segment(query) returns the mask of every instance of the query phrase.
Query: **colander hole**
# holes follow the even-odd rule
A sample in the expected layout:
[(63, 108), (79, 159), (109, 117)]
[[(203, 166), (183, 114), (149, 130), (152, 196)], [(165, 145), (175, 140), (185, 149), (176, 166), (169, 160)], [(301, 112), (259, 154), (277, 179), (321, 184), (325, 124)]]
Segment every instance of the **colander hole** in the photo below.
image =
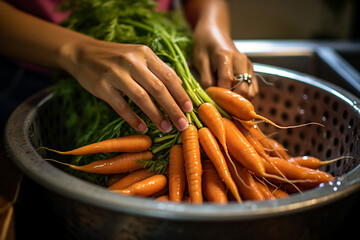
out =
[(316, 100), (320, 98), (320, 93), (317, 91), (315, 91), (314, 94), (314, 99)]
[(349, 143), (349, 135), (346, 135), (345, 138), (345, 143)]
[(328, 111), (324, 111), (323, 116), (323, 117), (325, 120), (329, 118), (329, 114)]
[(344, 125), (342, 123), (339, 128), (341, 134), (343, 134), (345, 129)]
[(339, 141), (340, 140), (336, 137), (335, 139), (334, 137), (333, 145), (336, 146), (338, 145)]
[(284, 112), (284, 113), (281, 114), (281, 118), (283, 121), (287, 121), (289, 117), (288, 118), (288, 114)]
[(300, 151), (301, 147), (300, 148), (299, 144), (295, 144), (294, 147), (294, 151), (296, 155), (300, 155)]
[(296, 125), (297, 124), (300, 124), (301, 122), (302, 121), (300, 116), (298, 115), (296, 115), (294, 120), (295, 120)]
[(293, 93), (295, 90), (295, 86), (291, 84), (291, 85), (288, 86), (288, 92)]
[(338, 110), (339, 106), (338, 102), (333, 102), (332, 107), (333, 110), (336, 111)]
[(286, 108), (291, 108), (292, 106), (292, 102), (290, 100), (286, 100), (284, 104)]
[(278, 103), (280, 98), (278, 94), (274, 94), (272, 98), (273, 98), (273, 102), (276, 103)]
[(333, 119), (333, 122), (332, 122), (335, 127), (338, 123), (338, 120), (335, 116)]
[(330, 150), (329, 148), (326, 152), (326, 158), (330, 158), (332, 154), (331, 148)]
[(330, 97), (327, 95), (326, 95), (323, 100), (325, 104), (328, 104), (330, 101)]
[[(304, 140), (306, 135), (302, 130), (299, 134), (299, 138), (302, 140)], [(289, 128), (289, 130), (290, 130), (290, 129)]]
[(354, 124), (354, 119), (352, 117), (349, 121), (349, 125), (351, 128)]
[(342, 115), (344, 120), (346, 120), (348, 117), (348, 112), (349, 111), (345, 110), (343, 111), (343, 115)]
[(314, 105), (312, 105), (310, 110), (311, 110), (312, 115), (313, 114), (316, 114), (317, 110), (316, 106)]
[(269, 114), (272, 116), (274, 116), (278, 113), (277, 112), (276, 108), (270, 108)]
[(323, 150), (323, 145), (321, 142), (317, 147), (318, 154), (319, 152), (320, 154)]

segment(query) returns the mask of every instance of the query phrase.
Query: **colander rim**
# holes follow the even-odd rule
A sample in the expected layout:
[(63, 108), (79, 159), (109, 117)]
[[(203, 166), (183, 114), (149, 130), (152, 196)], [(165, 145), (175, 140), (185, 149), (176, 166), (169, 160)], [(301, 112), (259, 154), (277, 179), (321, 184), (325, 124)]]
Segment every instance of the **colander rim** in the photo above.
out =
[[(169, 219), (194, 221), (198, 220), (205, 221), (246, 220), (252, 219), (265, 218), (307, 210), (345, 198), (360, 188), (360, 167), (358, 166), (346, 174), (338, 178), (334, 182), (300, 194), (294, 194), (289, 198), (267, 201), (246, 201), (241, 204), (231, 203), (224, 205), (218, 205), (206, 203), (201, 206), (184, 203), (177, 204), (168, 202), (159, 202), (147, 199), (122, 195), (110, 192), (102, 187), (95, 185), (75, 177), (57, 168), (51, 164), (43, 160), (33, 147), (28, 136), (28, 129), (37, 109), (53, 96), (48, 90), (44, 90), (34, 95), (17, 107), (8, 120), (5, 131), (5, 142), (9, 155), (20, 169), (33, 180), (47, 189), (68, 198), (113, 211), (143, 216)], [(359, 98), (335, 85), (309, 75), (278, 67), (254, 63), (254, 72), (277, 75), (290, 78), (313, 85), (335, 95), (353, 106), (360, 113), (359, 106), (355, 103), (360, 103)]]

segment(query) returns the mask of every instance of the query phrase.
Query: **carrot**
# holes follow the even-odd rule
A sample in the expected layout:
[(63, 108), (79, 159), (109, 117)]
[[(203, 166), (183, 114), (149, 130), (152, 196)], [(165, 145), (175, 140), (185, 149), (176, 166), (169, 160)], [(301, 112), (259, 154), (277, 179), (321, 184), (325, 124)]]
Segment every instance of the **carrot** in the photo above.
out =
[(80, 166), (61, 162), (55, 160), (49, 159), (45, 159), (47, 160), (56, 162), (61, 164), (66, 165), (73, 169), (90, 173), (110, 174), (123, 173), (132, 171), (137, 170), (143, 168), (141, 164), (137, 161), (152, 159), (153, 155), (149, 150), (144, 152), (134, 153), (124, 153), (109, 159), (95, 161), (89, 164)]
[(186, 179), (184, 163), (183, 154), (183, 150), (181, 145), (173, 145), (170, 151), (169, 160), (169, 175), (168, 173), (169, 181), (169, 198), (171, 201), (180, 202), (182, 201), (186, 184)]
[(266, 199), (268, 199), (275, 200), (276, 198), (265, 184), (258, 181), (255, 181), (256, 185)]
[(154, 175), (157, 172), (151, 172), (147, 170), (149, 169), (142, 169), (133, 172), (124, 177), (107, 188), (107, 189), (112, 190), (119, 190), (124, 189), (135, 183)]
[(279, 175), (279, 171), (288, 179), (293, 181), (290, 182), (297, 182), (297, 186), (298, 185), (305, 187), (315, 187), (322, 183), (326, 183), (334, 179), (333, 176), (325, 172), (299, 166), (299, 165), (294, 164), (282, 159), (273, 157), (268, 160), (264, 160), (264, 165), (267, 173), (275, 175)]
[(124, 173), (120, 174), (113, 174), (109, 176), (107, 180), (106, 185), (108, 187), (117, 182), (123, 178), (127, 175), (127, 173)]
[[(254, 180), (252, 175), (240, 164), (236, 162), (235, 161), (235, 166), (242, 180), (241, 182), (240, 180), (235, 178), (234, 180), (237, 186), (239, 191), (242, 198), (246, 200), (263, 200), (265, 199), (255, 183), (255, 180)], [(232, 174), (233, 174), (235, 170), (233, 166), (229, 164), (229, 169), (231, 173)], [(227, 157), (225, 161), (228, 161)]]
[(133, 135), (129, 136), (110, 139), (91, 144), (75, 149), (68, 151), (59, 151), (44, 147), (38, 148), (40, 149), (42, 148), (59, 154), (66, 155), (84, 155), (98, 153), (124, 152), (140, 152), (148, 150), (152, 146), (152, 141), (150, 137), (146, 135)]
[(200, 147), (198, 137), (198, 133), (196, 127), (193, 125), (189, 125), (189, 127), (181, 133), (181, 137), (183, 146), (183, 153), (185, 164), (185, 170), (187, 178), (188, 189), (192, 204), (193, 203), (201, 204), (203, 202), (202, 189), (202, 167), (201, 162)]
[(203, 185), (203, 191), (206, 198), (209, 202), (212, 202), (221, 204), (225, 204), (229, 201), (228, 200), (225, 187), (214, 166), (209, 160), (207, 160), (203, 162), (203, 172), (204, 170), (202, 183)]
[(272, 185), (268, 184), (267, 185), (268, 187), (271, 192), (275, 197), (275, 198), (279, 199), (289, 197), (290, 195), (281, 189)]
[(299, 156), (297, 157), (293, 157), (288, 159), (288, 162), (290, 162), (300, 166), (309, 168), (314, 169), (318, 169), (322, 166), (327, 165), (331, 163), (335, 162), (344, 158), (349, 158), (347, 157), (353, 158), (349, 156), (345, 156), (341, 157), (326, 161), (321, 161), (320, 159), (310, 156)]
[[(210, 130), (213, 134), (218, 140), (225, 151), (226, 156), (227, 156), (230, 161), (230, 162), (233, 166), (234, 164), (228, 151), (228, 147), (226, 141), (226, 134), (225, 127), (223, 121), (223, 119), (220, 113), (214, 105), (210, 103), (203, 103), (198, 109), (198, 114), (200, 118)], [(241, 180), (241, 179), (234, 165), (235, 171), (235, 176)], [(214, 163), (216, 168), (218, 169), (217, 164)], [(235, 193), (235, 197), (237, 198), (237, 196)]]
[(255, 112), (254, 107), (249, 100), (234, 92), (223, 88), (217, 87), (210, 87), (206, 89), (206, 92), (217, 104), (231, 115), (241, 120), (248, 121), (254, 119), (261, 119), (278, 128), (284, 129), (304, 126), (310, 124), (315, 124), (324, 126), (318, 123), (310, 123), (293, 126), (283, 127), (276, 124), (263, 116), (259, 115)]
[(119, 190), (113, 190), (113, 192), (120, 193), (127, 195), (144, 196), (142, 197), (150, 196), (158, 192), (164, 188), (167, 184), (167, 179), (164, 175), (158, 174), (160, 175), (155, 175), (138, 182), (133, 184), (125, 189)]
[(246, 138), (232, 121), (226, 118), (223, 118), (226, 131), (226, 138), (229, 149), (230, 154), (240, 163), (246, 168), (258, 175), (262, 176), (266, 175), (263, 161), (262, 159), (254, 148), (249, 142)]
[(252, 134), (252, 136), (258, 140), (264, 149), (270, 151), (270, 156), (275, 157), (279, 157), (287, 160), (290, 157), (285, 150), (283, 146), (273, 139), (269, 138), (264, 134), (262, 132), (260, 128), (255, 124), (251, 121), (238, 121), (238, 124), (235, 125), (241, 124), (248, 131)]
[(170, 200), (168, 195), (161, 195), (161, 196), (156, 198), (156, 201), (164, 202), (168, 202)]
[(204, 127), (198, 131), (199, 136), (199, 140), (201, 145), (207, 156), (211, 161), (214, 165), (218, 174), (221, 179), (229, 189), (237, 201), (241, 203), (241, 199), (236, 185), (229, 171), (226, 161), (216, 140), (211, 131), (208, 128)]
[(284, 159), (287, 160), (291, 158), (289, 154), (287, 152), (283, 145), (282, 145), (274, 139), (268, 138), (269, 143), (271, 147), (270, 149), (271, 151), (269, 152), (270, 156), (275, 157), (279, 157)]

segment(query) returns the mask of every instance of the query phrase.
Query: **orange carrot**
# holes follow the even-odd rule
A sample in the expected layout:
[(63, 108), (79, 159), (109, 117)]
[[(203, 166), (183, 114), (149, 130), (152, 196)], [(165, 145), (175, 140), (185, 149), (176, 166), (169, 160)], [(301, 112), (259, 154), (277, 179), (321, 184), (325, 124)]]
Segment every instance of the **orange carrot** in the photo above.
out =
[(284, 159), (287, 160), (291, 158), (289, 154), (287, 152), (283, 145), (282, 145), (274, 139), (268, 138), (269, 143), (271, 147), (270, 149), (271, 151), (269, 152), (270, 156), (275, 157), (279, 157)]
[(275, 198), (279, 199), (289, 197), (290, 195), (281, 189), (277, 187), (272, 186), (274, 185), (267, 184), (268, 187), (271, 192), (275, 197)]
[(119, 190), (113, 190), (113, 192), (120, 193), (127, 195), (144, 196), (142, 197), (150, 196), (158, 192), (164, 188), (167, 184), (167, 178), (163, 175), (158, 174), (160, 175), (155, 175), (138, 182), (133, 184), (125, 189)]
[(163, 195), (161, 196), (156, 198), (156, 201), (164, 202), (168, 202), (170, 200), (168, 195)]
[(206, 198), (209, 202), (212, 202), (222, 204), (226, 204), (228, 201), (225, 187), (215, 168), (211, 162), (207, 160), (203, 162), (203, 172), (204, 170), (202, 183), (203, 185), (203, 191)]
[(73, 169), (90, 173), (110, 174), (123, 173), (132, 171), (137, 170), (142, 168), (142, 164), (137, 161), (152, 159), (153, 155), (149, 150), (144, 152), (134, 153), (124, 153), (109, 159), (95, 161), (89, 164), (80, 166), (61, 162), (55, 160), (49, 159), (45, 159), (47, 160), (56, 162), (61, 164), (66, 165)]
[(155, 175), (156, 172), (151, 172), (147, 170), (149, 169), (142, 169), (133, 172), (124, 177), (107, 188), (107, 189), (112, 190), (119, 190), (124, 189), (135, 183), (145, 179), (151, 176)]
[(256, 184), (258, 188), (266, 199), (268, 199), (275, 200), (276, 198), (265, 184), (261, 183), (257, 181), (256, 180)]
[(256, 151), (246, 138), (232, 121), (226, 118), (223, 118), (226, 131), (226, 138), (229, 149), (230, 154), (240, 163), (246, 168), (258, 175), (262, 176), (266, 175), (263, 160)]
[[(255, 181), (250, 173), (240, 164), (236, 162), (235, 161), (235, 166), (242, 180), (235, 178), (234, 180), (237, 186), (239, 191), (242, 198), (246, 200), (263, 200), (265, 199), (255, 183)], [(235, 170), (233, 166), (233, 165), (229, 165), (229, 169), (232, 175), (233, 174)], [(226, 158), (227, 163), (228, 162), (228, 158)]]
[(288, 159), (288, 163), (289, 162), (296, 164), (300, 166), (309, 168), (313, 169), (317, 169), (321, 167), (322, 166), (332, 163), (344, 158), (347, 158), (347, 156), (345, 156), (341, 157), (326, 161), (321, 161), (320, 159), (310, 156), (300, 156), (296, 157), (293, 157)]
[(288, 179), (293, 181), (291, 182), (297, 182), (297, 186), (298, 185), (305, 187), (315, 187), (322, 183), (327, 183), (335, 178), (333, 176), (325, 172), (299, 166), (299, 165), (294, 164), (282, 159), (273, 157), (268, 160), (264, 160), (264, 165), (267, 173), (274, 175), (279, 175), (279, 171)]
[[(218, 87), (210, 87), (206, 89), (206, 92), (217, 104), (231, 115), (241, 120), (248, 121), (254, 119), (261, 119), (278, 128), (291, 128), (304, 126), (309, 124), (304, 124), (296, 126), (283, 127), (276, 124), (263, 116), (256, 114), (254, 107), (249, 100), (236, 93), (226, 89)], [(311, 124), (315, 124), (324, 126), (318, 123), (308, 123)]]
[(198, 137), (198, 133), (196, 127), (193, 125), (189, 125), (189, 127), (181, 133), (181, 137), (183, 146), (183, 155), (185, 163), (185, 170), (187, 178), (188, 188), (192, 204), (193, 203), (201, 204), (203, 202), (202, 189), (202, 167), (201, 162), (200, 147)]
[(170, 151), (169, 160), (169, 164), (168, 168), (169, 172), (168, 176), (169, 178), (169, 198), (171, 201), (180, 202), (182, 201), (186, 184), (186, 179), (183, 155), (183, 150), (181, 145), (173, 145)]
[(146, 135), (133, 135), (129, 136), (110, 139), (95, 143), (91, 144), (75, 149), (68, 151), (60, 151), (51, 149), (44, 147), (40, 147), (47, 150), (55, 152), (59, 154), (66, 155), (84, 155), (98, 153), (124, 152), (140, 152), (148, 150), (152, 146), (152, 141), (150, 137)]
[(109, 176), (107, 180), (106, 185), (108, 187), (117, 182), (126, 176), (127, 176), (127, 173), (124, 173), (120, 174), (113, 174)]
[(216, 140), (211, 131), (208, 128), (204, 127), (198, 131), (199, 136), (199, 140), (201, 145), (207, 156), (211, 161), (214, 165), (218, 174), (222, 180), (229, 189), (237, 201), (241, 203), (241, 199), (238, 190), (234, 181), (229, 171), (226, 161)]

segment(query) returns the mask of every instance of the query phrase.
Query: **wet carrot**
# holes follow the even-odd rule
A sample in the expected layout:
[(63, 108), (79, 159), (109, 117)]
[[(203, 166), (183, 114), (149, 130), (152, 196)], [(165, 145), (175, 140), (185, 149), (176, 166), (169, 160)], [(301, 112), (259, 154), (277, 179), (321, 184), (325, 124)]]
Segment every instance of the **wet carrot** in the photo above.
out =
[(125, 189), (119, 190), (111, 190), (114, 192), (123, 194), (128, 195), (142, 196), (143, 197), (150, 196), (162, 190), (167, 184), (167, 178), (163, 175), (158, 174), (160, 175), (155, 175), (138, 182), (133, 184)]
[(275, 198), (279, 199), (289, 197), (290, 195), (281, 189), (277, 187), (275, 187), (269, 184), (267, 184), (268, 187), (271, 192), (275, 197)]
[(199, 139), (200, 143), (207, 156), (211, 161), (215, 167), (217, 172), (221, 179), (229, 189), (235, 198), (237, 202), (241, 202), (241, 199), (238, 190), (234, 181), (229, 171), (226, 161), (216, 140), (211, 131), (208, 128), (204, 127), (198, 131)]
[(272, 151), (269, 151), (269, 155), (273, 157), (278, 157), (282, 158), (286, 160), (290, 159), (291, 157), (287, 152), (283, 145), (282, 145), (274, 139), (268, 138), (269, 144), (271, 147), (272, 148), (268, 149)]
[(156, 201), (164, 202), (168, 202), (170, 200), (168, 195), (163, 195), (161, 196), (156, 198)]
[(201, 204), (203, 202), (202, 189), (202, 167), (201, 162), (200, 147), (198, 137), (198, 131), (194, 125), (189, 125), (189, 127), (181, 133), (181, 137), (183, 146), (183, 154), (185, 165), (185, 170), (187, 179), (188, 189), (191, 200), (192, 204), (193, 203)]
[(156, 172), (151, 172), (147, 170), (149, 169), (142, 169), (133, 172), (127, 175), (107, 188), (107, 189), (112, 190), (119, 190), (124, 189), (135, 183), (154, 175), (155, 175)]
[(247, 121), (255, 119), (259, 119), (263, 120), (272, 125), (278, 128), (284, 129), (289, 128), (299, 127), (311, 124), (315, 124), (324, 126), (318, 123), (311, 123), (303, 124), (295, 126), (288, 126), (286, 127), (280, 126), (263, 116), (259, 115), (255, 112), (254, 107), (249, 100), (238, 94), (232, 91), (228, 90), (224, 88), (216, 87), (210, 87), (206, 89), (206, 92), (217, 104), (231, 115), (241, 120)]
[(256, 184), (258, 188), (261, 192), (265, 198), (266, 199), (268, 199), (275, 200), (276, 198), (265, 184), (261, 183), (257, 181), (256, 180)]
[(203, 179), (202, 183), (203, 187), (203, 191), (206, 198), (209, 202), (212, 202), (222, 204), (226, 204), (228, 201), (225, 187), (215, 168), (211, 162), (207, 160), (203, 162)]
[(246, 138), (232, 121), (226, 118), (223, 118), (226, 131), (226, 138), (229, 149), (230, 154), (240, 163), (246, 168), (258, 175), (262, 176), (266, 175), (263, 160), (256, 151)]
[(90, 173), (111, 174), (123, 173), (141, 169), (143, 168), (141, 164), (137, 161), (152, 159), (153, 155), (149, 150), (144, 152), (134, 153), (124, 153), (109, 159), (95, 161), (89, 164), (80, 166), (61, 162), (51, 159), (45, 159), (47, 160), (56, 162), (61, 164), (66, 165), (73, 169)]
[[(252, 175), (240, 164), (236, 162), (235, 161), (235, 166), (242, 180), (235, 178), (234, 180), (238, 188), (239, 192), (241, 196), (244, 200), (262, 200), (266, 199), (264, 197), (258, 188)], [(233, 166), (234, 165), (229, 165), (229, 169), (231, 173), (232, 174), (233, 174), (235, 170)], [(228, 161), (227, 157), (225, 161)]]
[(152, 141), (150, 137), (146, 135), (133, 135), (129, 136), (110, 139), (95, 143), (91, 144), (75, 149), (68, 151), (59, 151), (44, 147), (38, 149), (44, 149), (63, 155), (84, 155), (98, 153), (124, 152), (140, 152), (148, 150), (152, 146)]
[(353, 158), (349, 156), (345, 156), (341, 157), (326, 161), (321, 161), (320, 159), (310, 156), (299, 156), (297, 157), (293, 157), (288, 159), (288, 163), (289, 162), (296, 164), (300, 166), (309, 168), (314, 169), (318, 169), (322, 166), (327, 165), (342, 159), (347, 158)]
[(264, 160), (264, 165), (267, 173), (274, 175), (279, 175), (279, 171), (289, 180), (296, 183), (298, 185), (305, 187), (315, 187), (322, 183), (327, 183), (333, 180), (333, 176), (325, 172), (312, 169), (299, 166), (299, 165), (294, 164), (282, 159), (273, 157), (268, 160)]
[(181, 145), (173, 145), (173, 146), (170, 151), (169, 160), (169, 166), (168, 168), (169, 172), (168, 177), (169, 175), (169, 198), (171, 201), (180, 202), (182, 201), (186, 184), (185, 166), (183, 155), (183, 150)]

